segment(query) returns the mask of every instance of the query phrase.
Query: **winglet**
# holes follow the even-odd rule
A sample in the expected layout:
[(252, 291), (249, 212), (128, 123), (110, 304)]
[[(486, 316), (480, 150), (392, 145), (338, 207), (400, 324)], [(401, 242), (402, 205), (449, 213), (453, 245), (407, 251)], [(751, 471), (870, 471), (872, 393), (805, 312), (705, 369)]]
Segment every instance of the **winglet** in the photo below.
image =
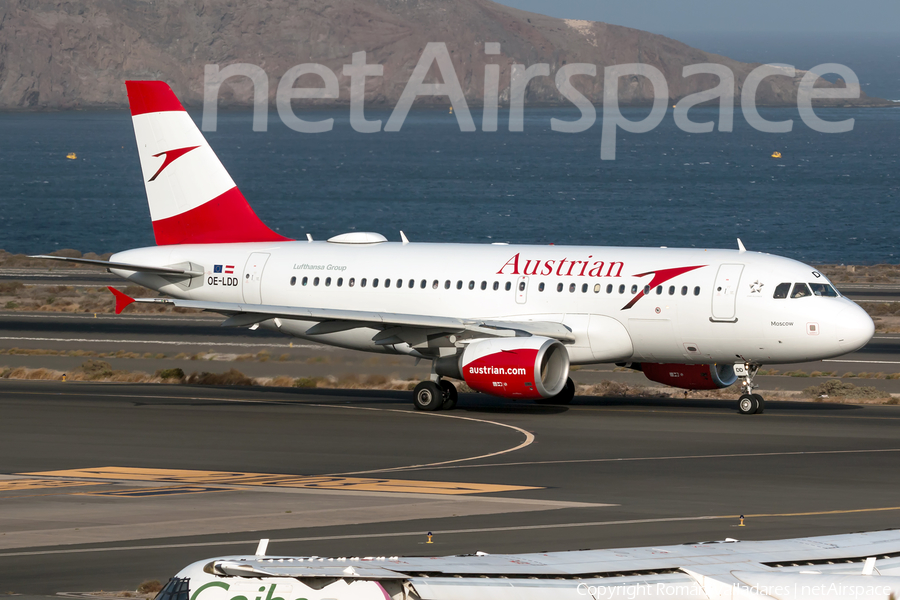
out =
[(121, 292), (110, 286), (107, 286), (114, 296), (115, 296), (116, 302), (115, 314), (119, 314), (129, 305), (135, 301), (135, 299)]

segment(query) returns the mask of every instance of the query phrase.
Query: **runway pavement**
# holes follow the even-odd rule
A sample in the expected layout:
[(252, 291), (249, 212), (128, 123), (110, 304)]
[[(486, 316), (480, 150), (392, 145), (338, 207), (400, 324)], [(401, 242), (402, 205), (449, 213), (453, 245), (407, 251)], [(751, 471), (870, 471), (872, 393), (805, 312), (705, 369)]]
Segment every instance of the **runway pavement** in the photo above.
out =
[[(900, 463), (900, 408), (770, 402), (765, 415), (738, 416), (731, 402), (579, 398), (572, 407), (546, 407), (462, 394), (459, 411), (426, 414), (410, 410), (406, 393), (369, 391), (240, 389), (0, 380), (0, 565), (0, 590), (33, 596), (104, 589), (134, 589), (143, 579), (164, 579), (189, 562), (216, 555), (252, 552), (259, 537), (271, 538), (269, 553), (333, 556), (535, 551), (665, 544), (727, 538), (760, 539), (900, 527), (900, 501), (894, 476)], [(434, 532), (434, 544), (425, 545), (428, 531)]]

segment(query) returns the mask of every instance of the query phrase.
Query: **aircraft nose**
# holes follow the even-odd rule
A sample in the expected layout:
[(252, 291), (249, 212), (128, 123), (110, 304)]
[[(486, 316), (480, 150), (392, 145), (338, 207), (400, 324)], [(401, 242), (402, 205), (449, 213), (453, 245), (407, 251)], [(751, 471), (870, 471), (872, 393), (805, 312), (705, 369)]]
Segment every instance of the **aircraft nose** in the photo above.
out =
[(844, 352), (853, 352), (863, 347), (872, 339), (875, 329), (874, 322), (864, 310), (856, 304), (842, 310), (837, 316), (837, 340), (840, 347)]

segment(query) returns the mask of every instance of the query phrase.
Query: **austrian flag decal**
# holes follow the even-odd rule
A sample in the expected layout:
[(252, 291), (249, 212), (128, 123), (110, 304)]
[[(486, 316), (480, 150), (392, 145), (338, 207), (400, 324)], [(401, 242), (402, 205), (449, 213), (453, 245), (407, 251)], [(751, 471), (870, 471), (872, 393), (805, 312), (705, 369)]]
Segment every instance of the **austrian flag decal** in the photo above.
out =
[(234, 265), (214, 265), (213, 273), (233, 274), (234, 270)]

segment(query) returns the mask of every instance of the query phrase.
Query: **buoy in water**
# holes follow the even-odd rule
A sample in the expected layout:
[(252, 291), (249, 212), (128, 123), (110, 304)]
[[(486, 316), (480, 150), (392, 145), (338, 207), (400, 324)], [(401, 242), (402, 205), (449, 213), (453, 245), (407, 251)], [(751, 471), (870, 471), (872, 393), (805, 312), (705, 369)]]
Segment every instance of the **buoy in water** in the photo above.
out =
[(71, 152), (67, 154), (66, 158), (69, 159), (77, 159), (77, 156), (75, 152)]
[(782, 154), (780, 152), (776, 151), (771, 155), (773, 159), (774, 158), (781, 158), (782, 156)]

